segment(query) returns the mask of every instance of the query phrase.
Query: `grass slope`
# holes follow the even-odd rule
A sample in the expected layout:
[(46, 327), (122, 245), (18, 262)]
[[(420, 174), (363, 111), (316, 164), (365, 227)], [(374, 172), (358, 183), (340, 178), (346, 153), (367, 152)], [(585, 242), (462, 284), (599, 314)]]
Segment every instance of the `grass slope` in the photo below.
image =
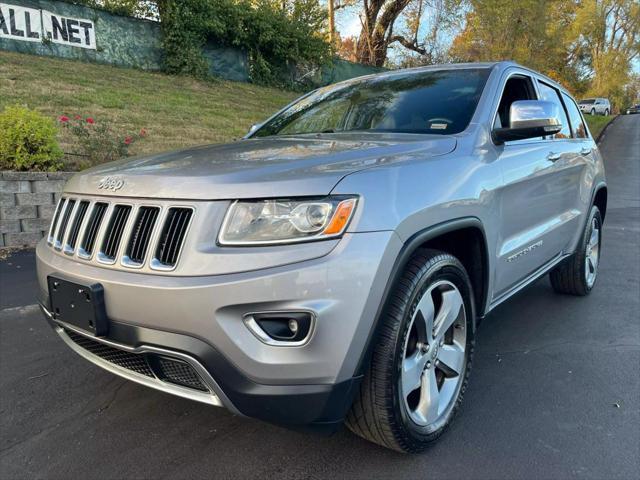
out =
[(604, 128), (615, 116), (603, 116), (597, 115), (593, 116), (589, 115), (585, 115), (585, 119), (588, 125), (590, 132), (595, 140)]
[[(252, 124), (264, 119), (296, 97), (295, 93), (243, 83), (226, 81), (201, 81), (189, 78), (88, 63), (0, 51), (0, 110), (11, 104), (25, 105), (53, 118), (63, 114), (70, 116), (77, 114), (95, 117), (96, 121), (105, 120), (112, 122), (117, 131), (124, 135), (147, 128), (149, 137), (132, 146), (131, 153), (136, 154), (154, 153), (191, 145), (224, 142), (243, 136)], [(61, 143), (66, 152), (73, 151), (73, 145)]]

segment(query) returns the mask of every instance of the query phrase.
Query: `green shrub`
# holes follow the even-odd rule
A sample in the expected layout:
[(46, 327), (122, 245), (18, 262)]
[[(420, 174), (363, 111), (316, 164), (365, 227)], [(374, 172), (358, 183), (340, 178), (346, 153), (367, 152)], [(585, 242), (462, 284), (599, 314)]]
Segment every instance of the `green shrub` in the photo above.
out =
[(202, 48), (209, 39), (223, 46), (243, 49), (248, 52), (249, 69), (251, 80), (256, 83), (289, 87), (293, 86), (291, 67), (301, 62), (322, 66), (330, 60), (331, 47), (322, 31), (327, 17), (324, 9), (317, 0), (298, 0), (288, 3), (275, 2), (271, 0), (165, 0), (160, 10), (163, 35), (164, 69), (169, 73), (181, 73), (205, 77), (209, 68), (202, 54)]
[(56, 138), (58, 130), (54, 121), (37, 112), (21, 106), (7, 106), (0, 115), (0, 169), (24, 171), (35, 170), (45, 170), (52, 171), (59, 170), (62, 166), (60, 160), (63, 155)]
[(110, 162), (129, 155), (129, 147), (146, 136), (146, 129), (142, 129), (137, 133), (123, 135), (116, 131), (107, 120), (98, 121), (91, 117), (84, 117), (76, 114), (71, 118), (65, 115), (58, 116), (58, 120), (65, 133), (80, 150), (79, 154), (88, 160), (78, 162), (77, 167), (86, 168), (93, 165)]

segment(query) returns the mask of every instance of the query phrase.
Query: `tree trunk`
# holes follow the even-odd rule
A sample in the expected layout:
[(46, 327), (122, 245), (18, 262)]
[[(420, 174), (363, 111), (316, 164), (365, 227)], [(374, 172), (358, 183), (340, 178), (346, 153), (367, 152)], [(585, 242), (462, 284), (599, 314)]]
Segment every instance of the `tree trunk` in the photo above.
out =
[(334, 0), (328, 0), (328, 6), (329, 28), (329, 39), (332, 49), (335, 45), (336, 38), (335, 37), (335, 17), (334, 4)]
[(394, 24), (397, 18), (407, 6), (411, 0), (395, 0), (391, 1), (387, 0), (364, 0), (363, 11), (361, 15), (362, 30), (357, 44), (356, 55), (358, 62), (374, 66), (382, 67), (386, 60), (388, 47), (391, 41)]

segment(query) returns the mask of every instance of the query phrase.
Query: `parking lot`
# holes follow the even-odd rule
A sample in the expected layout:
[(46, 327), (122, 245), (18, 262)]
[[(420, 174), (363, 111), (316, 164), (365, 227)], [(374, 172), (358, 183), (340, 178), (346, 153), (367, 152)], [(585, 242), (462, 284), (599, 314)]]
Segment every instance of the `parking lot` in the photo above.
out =
[(330, 437), (293, 431), (233, 415), (227, 411), (167, 395), (123, 380), (90, 364), (68, 349), (46, 324), (34, 303), (35, 287), (34, 252), (18, 252), (0, 264), (0, 478), (20, 478), (462, 478), (639, 478), (640, 458), (640, 115), (619, 117), (607, 130), (601, 143), (609, 184), (609, 203), (605, 224), (601, 267), (595, 291), (587, 298), (554, 295), (546, 277), (495, 310), (480, 327), (474, 371), (461, 413), (447, 434), (424, 454), (413, 456), (397, 454), (361, 440), (345, 429)]

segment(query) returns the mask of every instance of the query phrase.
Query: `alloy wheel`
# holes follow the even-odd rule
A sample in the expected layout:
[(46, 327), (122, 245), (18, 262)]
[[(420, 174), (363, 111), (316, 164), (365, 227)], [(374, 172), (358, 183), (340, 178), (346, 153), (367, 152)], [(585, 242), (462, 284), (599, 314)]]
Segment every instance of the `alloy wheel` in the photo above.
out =
[(457, 287), (449, 281), (439, 281), (430, 286), (424, 293), (415, 308), (404, 347), (400, 385), (400, 391), (411, 420), (420, 426), (435, 425), (445, 420), (455, 404), (465, 373), (467, 358), (466, 352), (467, 332), (466, 312), (463, 298)]
[(596, 279), (598, 267), (600, 250), (600, 239), (601, 229), (597, 219), (593, 217), (591, 225), (591, 233), (586, 247), (585, 260), (585, 276), (588, 288), (591, 288), (594, 284)]

